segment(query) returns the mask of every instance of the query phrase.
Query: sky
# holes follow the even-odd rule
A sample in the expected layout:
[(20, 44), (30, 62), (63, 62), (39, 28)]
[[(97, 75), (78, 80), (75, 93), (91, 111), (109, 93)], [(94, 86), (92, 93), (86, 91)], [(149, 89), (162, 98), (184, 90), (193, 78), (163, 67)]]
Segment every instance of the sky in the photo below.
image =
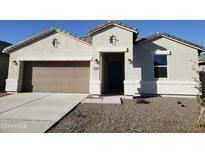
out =
[[(88, 30), (108, 21), (105, 20), (16, 20), (18, 21), (12, 20), (0, 20), (0, 40), (8, 42), (14, 44), (18, 42), (26, 39), (41, 32), (45, 31), (50, 28), (54, 28), (54, 27), (63, 29), (68, 32), (70, 32), (79, 36), (86, 36), (88, 31)], [(205, 20), (194, 21), (176, 20), (121, 20), (119, 22), (135, 27), (139, 30), (139, 37), (146, 37), (153, 34), (157, 32), (165, 32), (192, 42), (200, 45), (205, 46)]]

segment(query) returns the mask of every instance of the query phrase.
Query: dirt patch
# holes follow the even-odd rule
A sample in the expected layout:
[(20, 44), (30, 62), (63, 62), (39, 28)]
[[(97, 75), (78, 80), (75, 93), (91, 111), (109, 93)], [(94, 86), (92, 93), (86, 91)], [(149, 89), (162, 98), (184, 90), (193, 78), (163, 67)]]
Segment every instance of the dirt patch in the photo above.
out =
[(205, 128), (196, 129), (195, 127), (198, 114), (199, 114), (199, 105), (196, 101), (196, 99), (172, 98), (167, 98), (157, 97), (155, 98), (146, 98), (143, 103), (136, 103), (137, 100), (131, 100), (123, 99), (123, 104), (81, 104), (75, 109), (61, 120), (58, 124), (48, 131), (49, 133), (54, 132), (52, 133), (58, 132), (63, 133), (68, 132), (102, 133), (106, 132), (107, 133), (140, 133), (144, 132), (151, 133), (173, 133), (178, 132), (180, 133), (205, 132)]

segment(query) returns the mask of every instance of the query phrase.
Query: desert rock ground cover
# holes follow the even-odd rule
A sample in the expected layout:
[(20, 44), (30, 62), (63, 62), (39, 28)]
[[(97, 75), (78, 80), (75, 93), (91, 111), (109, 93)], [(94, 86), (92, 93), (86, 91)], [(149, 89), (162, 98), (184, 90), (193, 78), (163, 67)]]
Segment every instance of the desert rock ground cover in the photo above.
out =
[(54, 132), (67, 133), (74, 132), (97, 133), (136, 133), (176, 133), (174, 132), (182, 133), (205, 132), (205, 128), (196, 128), (196, 123), (199, 112), (200, 107), (196, 100), (197, 99), (183, 98), (173, 98), (155, 97), (144, 99), (149, 103), (136, 103), (135, 99), (133, 100), (123, 99), (123, 104), (80, 104), (72, 111), (66, 115), (63, 119), (47, 132)]

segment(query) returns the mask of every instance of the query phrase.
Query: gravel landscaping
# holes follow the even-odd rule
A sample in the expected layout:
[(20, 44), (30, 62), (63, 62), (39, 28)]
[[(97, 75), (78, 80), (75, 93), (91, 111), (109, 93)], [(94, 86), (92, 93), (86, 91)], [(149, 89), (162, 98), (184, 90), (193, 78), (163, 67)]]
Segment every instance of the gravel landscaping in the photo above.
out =
[(136, 100), (131, 100), (123, 99), (123, 104), (80, 104), (72, 111), (68, 114), (58, 123), (52, 128), (47, 132), (52, 133), (67, 133), (74, 132), (97, 133), (132, 133), (130, 132), (139, 133), (145, 132), (150, 133), (173, 133), (177, 132), (180, 133), (205, 132), (205, 128), (196, 128), (196, 123), (199, 112), (200, 107), (196, 100), (196, 99), (175, 98), (154, 97), (150, 98), (146, 98), (144, 102), (140, 103), (136, 103)]

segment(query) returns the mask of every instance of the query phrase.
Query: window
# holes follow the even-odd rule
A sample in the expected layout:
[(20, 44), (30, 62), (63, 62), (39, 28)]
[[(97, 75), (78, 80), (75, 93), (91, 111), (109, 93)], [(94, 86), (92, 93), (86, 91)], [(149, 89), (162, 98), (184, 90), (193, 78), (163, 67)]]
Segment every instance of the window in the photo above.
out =
[(167, 78), (167, 55), (154, 55), (154, 74), (155, 78)]

